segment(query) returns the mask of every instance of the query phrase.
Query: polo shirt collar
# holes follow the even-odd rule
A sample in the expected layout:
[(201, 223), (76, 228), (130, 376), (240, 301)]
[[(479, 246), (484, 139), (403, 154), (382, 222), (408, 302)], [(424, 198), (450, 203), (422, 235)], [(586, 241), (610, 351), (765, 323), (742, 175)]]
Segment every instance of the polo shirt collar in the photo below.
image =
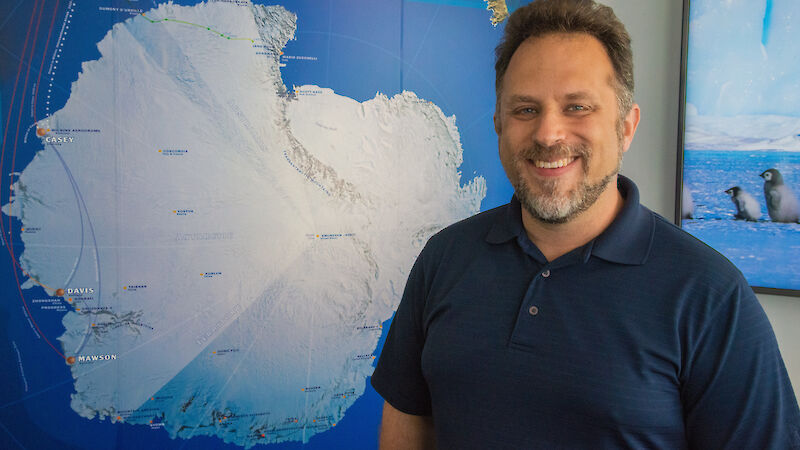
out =
[[(586, 246), (585, 261), (591, 255), (616, 263), (634, 265), (640, 265), (645, 263), (649, 254), (655, 228), (655, 215), (639, 204), (639, 194), (636, 185), (626, 177), (619, 174), (617, 186), (624, 199), (623, 208), (610, 226)], [(486, 237), (486, 241), (491, 244), (500, 244), (515, 239), (528, 240), (521, 219), (521, 204), (514, 195), (503, 214), (499, 214)]]

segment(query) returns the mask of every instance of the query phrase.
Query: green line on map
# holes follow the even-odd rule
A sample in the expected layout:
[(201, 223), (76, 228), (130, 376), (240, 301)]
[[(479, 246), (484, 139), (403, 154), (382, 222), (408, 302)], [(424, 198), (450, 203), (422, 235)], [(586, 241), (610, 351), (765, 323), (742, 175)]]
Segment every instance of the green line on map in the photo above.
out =
[(254, 42), (254, 40), (250, 38), (236, 38), (229, 36), (225, 36), (224, 34), (212, 29), (207, 26), (193, 23), (176, 19), (171, 19), (167, 18), (156, 20), (151, 19), (143, 13), (141, 15), (152, 24), (164, 22), (174, 22), (192, 26), (200, 28), (204, 28), (208, 31), (210, 31), (220, 36), (229, 40), (242, 40), (247, 41)]

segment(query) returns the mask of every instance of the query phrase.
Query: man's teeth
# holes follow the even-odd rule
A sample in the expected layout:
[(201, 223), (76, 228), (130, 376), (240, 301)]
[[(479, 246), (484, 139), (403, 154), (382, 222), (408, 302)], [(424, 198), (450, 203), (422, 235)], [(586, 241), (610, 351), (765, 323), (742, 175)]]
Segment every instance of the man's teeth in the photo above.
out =
[(575, 158), (571, 157), (555, 161), (542, 161), (538, 160), (534, 162), (535, 166), (539, 168), (553, 169), (563, 167), (571, 163)]

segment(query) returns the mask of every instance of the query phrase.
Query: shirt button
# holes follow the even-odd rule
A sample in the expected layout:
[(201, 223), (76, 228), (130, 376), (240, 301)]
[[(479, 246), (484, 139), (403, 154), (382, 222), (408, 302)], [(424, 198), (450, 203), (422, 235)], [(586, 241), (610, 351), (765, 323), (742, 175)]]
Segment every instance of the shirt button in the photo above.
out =
[(539, 309), (538, 307), (534, 305), (535, 306), (530, 306), (529, 310), (528, 310), (530, 315), (535, 316), (539, 313)]
[(547, 278), (550, 276), (550, 270), (548, 269), (541, 273), (542, 277)]

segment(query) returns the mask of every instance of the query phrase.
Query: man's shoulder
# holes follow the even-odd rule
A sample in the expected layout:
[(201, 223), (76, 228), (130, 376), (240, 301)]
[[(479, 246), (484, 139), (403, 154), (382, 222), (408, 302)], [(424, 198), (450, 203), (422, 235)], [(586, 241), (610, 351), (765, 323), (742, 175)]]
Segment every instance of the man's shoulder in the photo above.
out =
[(721, 283), (728, 283), (743, 280), (743, 276), (734, 264), (716, 250), (657, 213), (650, 211), (654, 218), (654, 227), (651, 254), (653, 261), (663, 265), (669, 264), (671, 270), (678, 274), (692, 273), (696, 275), (705, 274), (709, 281), (714, 280)]
[(502, 230), (501, 234), (510, 234), (507, 230), (510, 204), (506, 204), (477, 214), (454, 223), (439, 231), (430, 237), (421, 253), (422, 257), (430, 261), (443, 259), (468, 259), (483, 254), (487, 242), (487, 238), (494, 230)]
[(464, 239), (477, 239), (484, 240), (491, 229), (495, 226), (503, 226), (511, 204), (505, 204), (477, 214), (459, 221), (448, 226), (438, 232), (431, 237), (430, 243), (437, 244), (446, 243), (455, 240), (460, 241)]

